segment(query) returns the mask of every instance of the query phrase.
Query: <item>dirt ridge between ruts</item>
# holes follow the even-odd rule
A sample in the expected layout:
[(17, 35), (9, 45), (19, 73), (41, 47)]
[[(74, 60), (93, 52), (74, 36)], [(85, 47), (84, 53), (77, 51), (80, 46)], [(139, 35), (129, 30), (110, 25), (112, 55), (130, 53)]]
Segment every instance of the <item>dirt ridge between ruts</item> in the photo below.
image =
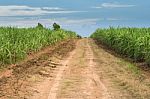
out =
[[(95, 57), (94, 57), (92, 49), (90, 45), (89, 46), (89, 42), (87, 42), (88, 45), (87, 46), (89, 50), (88, 56), (90, 60), (89, 61), (89, 66), (90, 76), (95, 83), (96, 83), (97, 87), (103, 91), (102, 93), (102, 97), (100, 98), (105, 99), (111, 99), (110, 93), (109, 92), (107, 88), (103, 82), (101, 80), (97, 74), (95, 68), (94, 69), (95, 64), (93, 60), (94, 60)], [(90, 99), (92, 99), (91, 97)]]
[(48, 99), (57, 99), (57, 92), (58, 88), (60, 85), (60, 81), (62, 77), (64, 70), (65, 70), (69, 67), (67, 65), (70, 60), (75, 53), (75, 51), (74, 51), (72, 52), (71, 52), (70, 56), (66, 59), (62, 61), (62, 65), (59, 70), (57, 74), (54, 82), (52, 87), (51, 88), (50, 92), (49, 93)]

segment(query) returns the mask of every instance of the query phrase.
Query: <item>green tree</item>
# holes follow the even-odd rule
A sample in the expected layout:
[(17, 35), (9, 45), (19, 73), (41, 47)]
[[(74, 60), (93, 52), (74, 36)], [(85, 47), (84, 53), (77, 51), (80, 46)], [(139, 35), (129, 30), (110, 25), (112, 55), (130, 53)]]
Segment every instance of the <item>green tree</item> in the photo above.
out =
[(77, 38), (81, 39), (83, 37), (81, 35), (77, 34)]
[(59, 25), (56, 23), (53, 24), (53, 29), (55, 30), (59, 30), (60, 29), (60, 25)]
[(35, 27), (38, 28), (44, 28), (42, 24), (41, 23), (37, 23), (39, 24)]

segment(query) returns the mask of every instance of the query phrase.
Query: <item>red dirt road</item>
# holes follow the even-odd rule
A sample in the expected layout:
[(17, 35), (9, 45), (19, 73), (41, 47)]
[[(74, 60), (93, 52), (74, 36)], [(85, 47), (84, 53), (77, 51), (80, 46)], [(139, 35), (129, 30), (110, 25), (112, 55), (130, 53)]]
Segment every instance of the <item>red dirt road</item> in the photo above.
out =
[[(142, 81), (146, 83), (144, 84), (140, 82), (138, 77), (141, 77), (142, 74), (135, 75), (133, 71), (128, 68), (129, 63), (123, 60), (112, 55), (96, 45), (94, 41), (90, 39), (83, 39), (79, 41), (78, 42), (74, 51), (70, 53), (69, 57), (64, 59), (60, 62), (62, 65), (58, 70), (56, 74), (55, 78), (52, 83), (50, 83), (51, 88), (47, 88), (45, 89), (49, 90), (47, 96), (44, 94), (40, 96), (45, 96), (45, 98), (42, 97), (42, 99), (143, 99), (148, 99), (150, 90), (148, 86), (147, 85), (150, 80), (149, 78), (144, 78), (146, 79)], [(31, 99), (41, 99), (37, 97), (35, 98), (32, 97)], [(145, 91), (145, 94), (140, 92)], [(140, 87), (136, 87), (137, 84)], [(36, 97), (39, 94), (35, 94)], [(42, 93), (46, 93), (46, 91)]]
[[(29, 94), (19, 94), (23, 96), (21, 98), (17, 96), (9, 99), (67, 99), (149, 99), (150, 95), (150, 86), (149, 81), (150, 83), (150, 78), (140, 70), (134, 65), (133, 64), (115, 56), (111, 54), (104, 49), (100, 47), (98, 47), (92, 39), (81, 39), (74, 45), (72, 46), (76, 46), (73, 51), (69, 51), (66, 53), (65, 57), (58, 58), (61, 53), (65, 51), (65, 52), (68, 50), (61, 50), (60, 52), (53, 56), (48, 56), (45, 61), (47, 63), (41, 65), (45, 67), (38, 70), (38, 76), (37, 73), (33, 74), (30, 78), (27, 78), (27, 81), (30, 81), (29, 85), (26, 90)], [(37, 67), (31, 70), (37, 69)], [(8, 98), (4, 98), (2, 99), (6, 99)], [(67, 49), (70, 48), (69, 46)]]

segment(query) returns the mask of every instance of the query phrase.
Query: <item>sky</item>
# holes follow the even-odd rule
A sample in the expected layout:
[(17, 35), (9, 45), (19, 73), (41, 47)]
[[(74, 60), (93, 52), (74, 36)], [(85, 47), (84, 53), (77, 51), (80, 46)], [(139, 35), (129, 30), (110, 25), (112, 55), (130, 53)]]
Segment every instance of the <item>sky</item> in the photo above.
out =
[(150, 27), (150, 12), (149, 14), (150, 8), (150, 0), (97, 0), (0, 0), (0, 26), (5, 26), (26, 27), (32, 27), (36, 26), (38, 22), (42, 23), (45, 27), (50, 28), (52, 28), (52, 24), (55, 22), (61, 25), (61, 27), (65, 29), (74, 31), (83, 36), (88, 36), (92, 33), (98, 28), (108, 28), (109, 26), (118, 27), (118, 26), (123, 27)]

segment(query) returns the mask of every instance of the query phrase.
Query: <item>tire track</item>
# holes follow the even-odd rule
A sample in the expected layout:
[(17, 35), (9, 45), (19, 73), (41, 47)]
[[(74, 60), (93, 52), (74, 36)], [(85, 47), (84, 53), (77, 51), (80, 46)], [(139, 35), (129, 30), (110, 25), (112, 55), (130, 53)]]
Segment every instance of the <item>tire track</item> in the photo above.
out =
[[(93, 60), (94, 60), (94, 57), (92, 49), (90, 45), (89, 44), (88, 39), (87, 41), (87, 45), (88, 51), (87, 49), (88, 53), (87, 52), (88, 56), (87, 54), (88, 57), (87, 57), (89, 60), (89, 67), (88, 68), (90, 69), (88, 69), (90, 73), (89, 77), (91, 78), (89, 82), (94, 81), (92, 82), (96, 84), (93, 84), (99, 88), (97, 89), (101, 89), (102, 92), (99, 92), (102, 94), (102, 98), (100, 99), (111, 99), (111, 97), (106, 86), (105, 85), (100, 79), (98, 75), (96, 73), (94, 69), (94, 66), (95, 64)], [(89, 99), (93, 99), (95, 98), (91, 96)], [(90, 88), (92, 85), (89, 85)]]
[(70, 55), (67, 59), (63, 60), (62, 61), (61, 63), (62, 65), (59, 70), (54, 81), (49, 93), (48, 98), (49, 99), (57, 99), (57, 92), (59, 88), (61, 79), (63, 75), (64, 70), (65, 70), (69, 67), (67, 65), (72, 58), (73, 56), (76, 52), (74, 49), (73, 53), (72, 51)]

